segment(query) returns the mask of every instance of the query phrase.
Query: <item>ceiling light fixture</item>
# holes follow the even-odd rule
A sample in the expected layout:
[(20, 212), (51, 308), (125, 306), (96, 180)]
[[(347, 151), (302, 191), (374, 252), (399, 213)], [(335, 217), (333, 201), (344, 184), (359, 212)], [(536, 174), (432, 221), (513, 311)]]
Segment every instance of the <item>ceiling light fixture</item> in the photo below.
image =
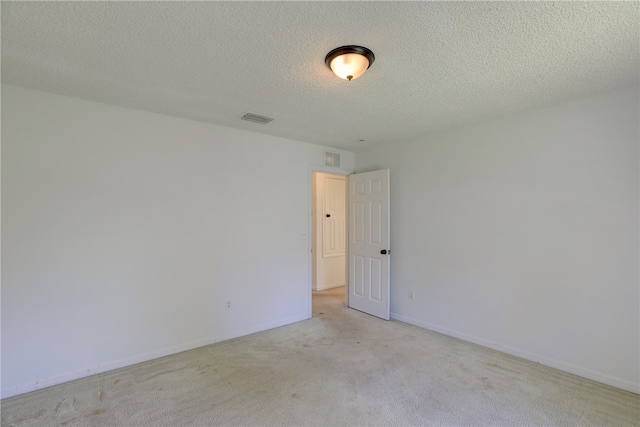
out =
[(326, 65), (339, 77), (350, 81), (361, 76), (374, 62), (375, 56), (372, 51), (367, 48), (359, 46), (350, 45), (336, 48), (331, 51), (326, 55), (325, 60)]

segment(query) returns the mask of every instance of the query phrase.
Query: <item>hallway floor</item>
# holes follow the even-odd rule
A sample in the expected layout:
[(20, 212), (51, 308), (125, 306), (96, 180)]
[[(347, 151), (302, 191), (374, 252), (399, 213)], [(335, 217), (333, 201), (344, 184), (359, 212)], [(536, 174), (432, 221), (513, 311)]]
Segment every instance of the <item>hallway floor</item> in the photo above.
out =
[(325, 299), (327, 299), (327, 303), (338, 302), (343, 305), (345, 301), (345, 288), (346, 287), (342, 286), (321, 291), (312, 291), (313, 310), (313, 316), (317, 315), (316, 314), (316, 308), (321, 308)]

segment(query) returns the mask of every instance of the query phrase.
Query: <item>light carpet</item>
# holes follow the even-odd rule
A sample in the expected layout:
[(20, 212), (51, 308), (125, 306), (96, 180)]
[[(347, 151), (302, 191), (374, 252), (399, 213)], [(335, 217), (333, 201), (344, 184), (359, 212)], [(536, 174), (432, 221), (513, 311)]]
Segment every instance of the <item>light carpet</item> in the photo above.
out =
[(255, 425), (497, 425), (640, 426), (640, 396), (459, 340), (394, 321), (387, 322), (342, 306), (340, 289), (314, 293), (313, 319), (75, 381), (2, 401), (1, 426), (70, 425), (110, 426)]

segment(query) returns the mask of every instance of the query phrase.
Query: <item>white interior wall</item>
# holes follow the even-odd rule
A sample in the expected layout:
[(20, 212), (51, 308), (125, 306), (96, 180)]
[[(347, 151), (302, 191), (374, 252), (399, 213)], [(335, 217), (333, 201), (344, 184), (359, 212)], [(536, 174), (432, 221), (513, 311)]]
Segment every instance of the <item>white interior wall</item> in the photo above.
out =
[[(344, 180), (346, 190), (346, 177), (337, 175), (318, 172), (314, 172), (312, 184), (313, 192), (313, 229), (312, 233), (313, 237), (313, 275), (312, 286), (313, 290), (318, 291), (329, 289), (345, 285), (346, 265), (346, 254), (338, 256), (324, 257), (323, 252), (323, 207), (325, 191), (324, 179), (327, 177)], [(346, 234), (345, 236), (345, 248), (346, 246)]]
[[(322, 165), (324, 147), (243, 131), (4, 85), (2, 89), (2, 398), (61, 382), (308, 318), (309, 302), (309, 165)], [(353, 170), (353, 153), (342, 152), (342, 166)], [(224, 310), (227, 299), (232, 302), (232, 310)]]
[[(411, 143), (356, 152), (356, 172), (386, 168), (391, 168), (392, 251), (391, 308), (393, 318), (491, 347), (631, 391), (640, 392), (639, 222), (639, 91), (638, 87), (419, 139)], [(414, 290), (415, 300), (408, 300), (408, 290)]]

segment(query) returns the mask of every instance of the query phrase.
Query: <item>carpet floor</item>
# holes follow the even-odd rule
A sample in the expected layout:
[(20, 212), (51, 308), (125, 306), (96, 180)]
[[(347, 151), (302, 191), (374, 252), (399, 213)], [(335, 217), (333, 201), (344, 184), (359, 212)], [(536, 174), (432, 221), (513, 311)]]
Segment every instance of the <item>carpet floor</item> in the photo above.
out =
[(488, 349), (395, 321), (384, 321), (345, 307), (341, 302), (344, 297), (341, 289), (313, 293), (313, 319), (264, 332), (208, 346), (3, 400), (1, 410), (1, 426), (72, 425), (110, 426), (255, 425), (486, 425), (636, 426), (640, 426), (640, 396)]

